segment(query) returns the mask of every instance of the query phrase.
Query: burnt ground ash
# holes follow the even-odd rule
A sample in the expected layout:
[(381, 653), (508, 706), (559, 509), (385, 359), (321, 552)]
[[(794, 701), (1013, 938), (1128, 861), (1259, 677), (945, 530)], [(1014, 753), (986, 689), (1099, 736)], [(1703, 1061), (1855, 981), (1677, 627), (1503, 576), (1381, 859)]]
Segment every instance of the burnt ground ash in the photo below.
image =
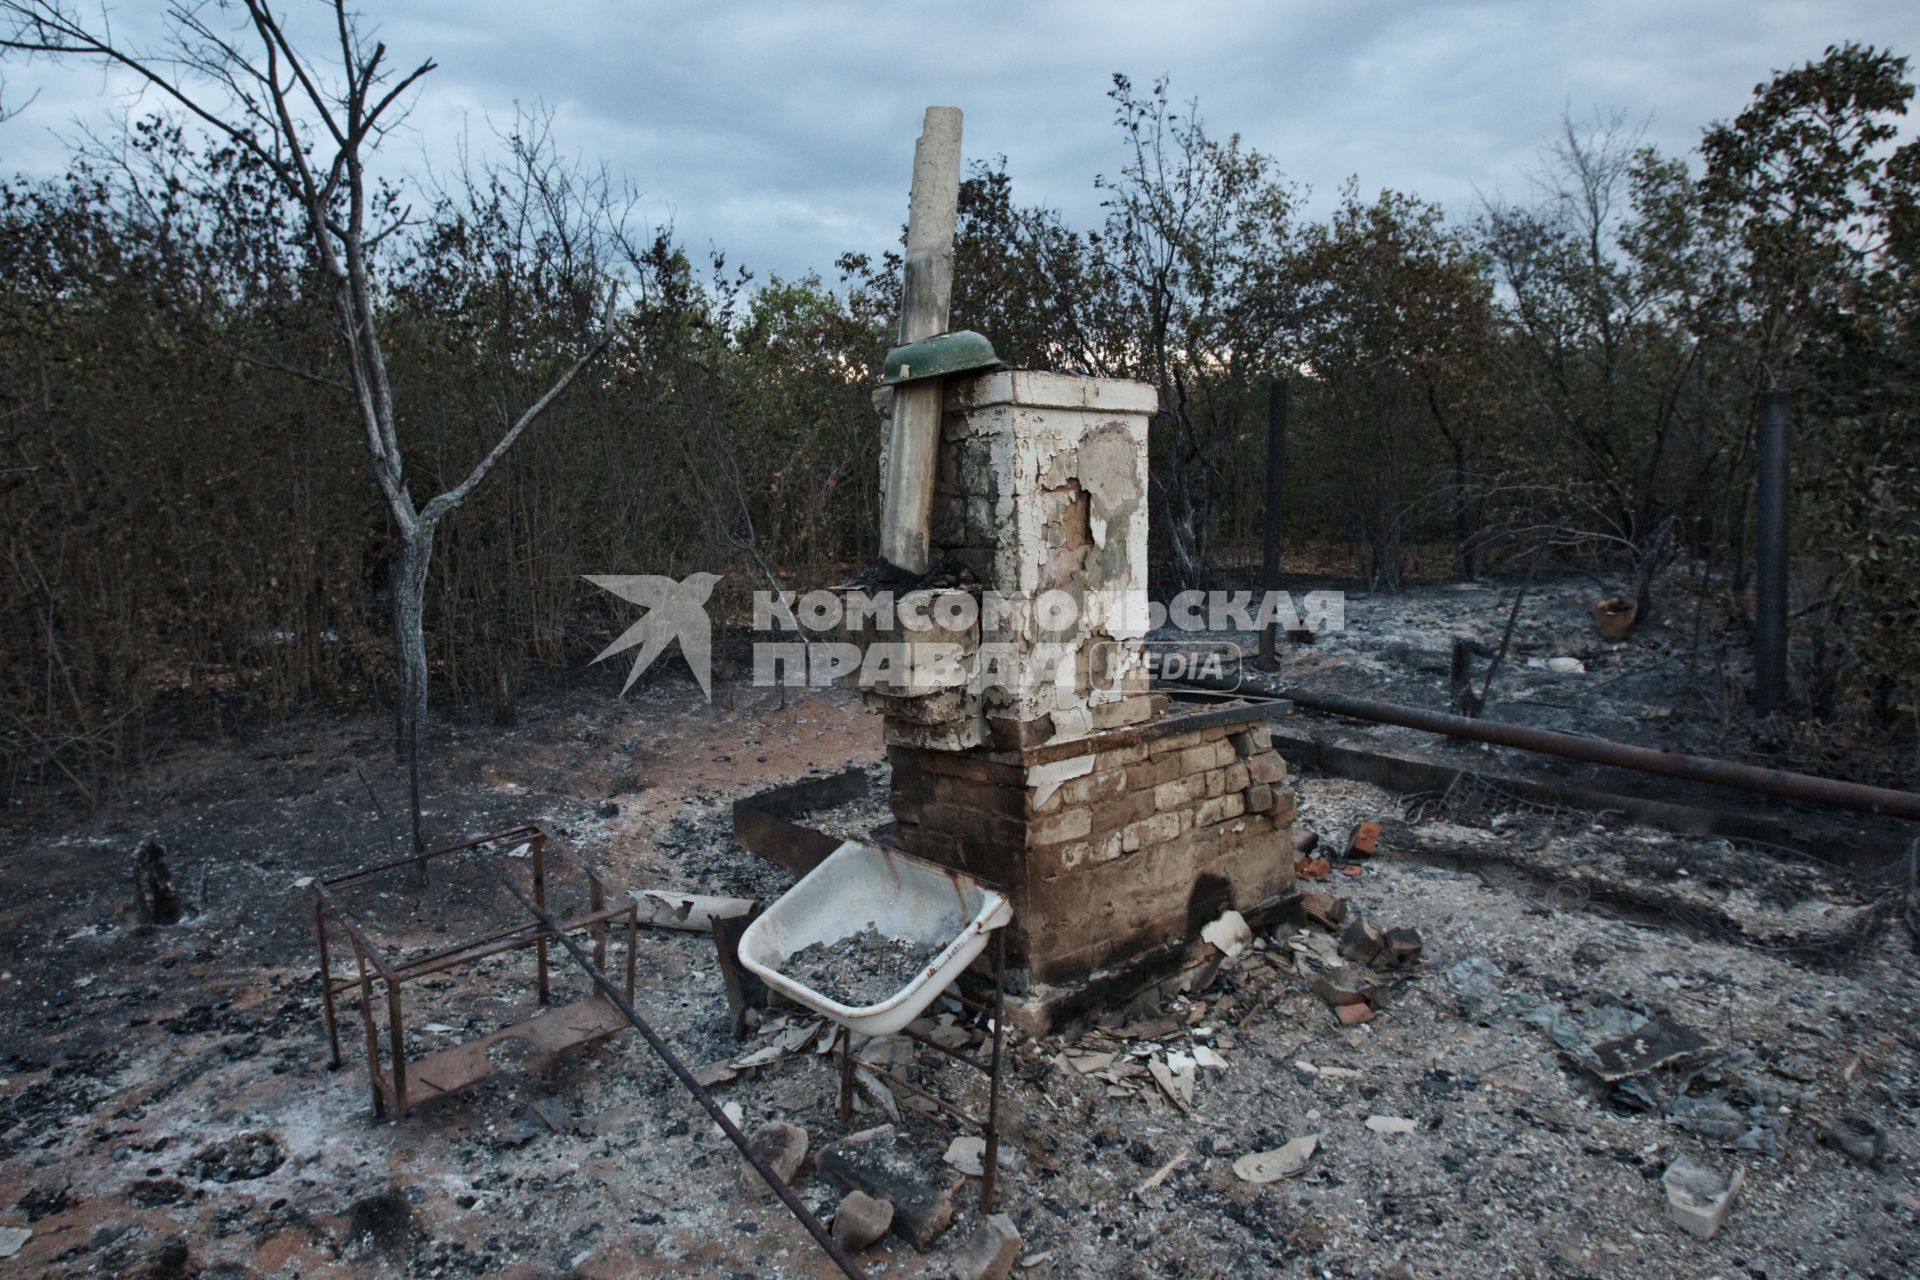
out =
[[(1388, 819), (1381, 855), (1325, 886), (1384, 927), (1417, 927), (1427, 944), (1420, 970), (1393, 981), (1373, 1022), (1343, 1028), (1306, 983), (1261, 959), (1292, 951), (1274, 935), (1210, 986), (1162, 1006), (1114, 1011), (1110, 1032), (1012, 1044), (1004, 1107), (1008, 1147), (1025, 1159), (1001, 1184), (1036, 1277), (1523, 1274), (1622, 1277), (1900, 1275), (1920, 1246), (1920, 985), (1898, 924), (1856, 928), (1889, 900), (1887, 874), (1727, 841), (1671, 836), (1599, 815), (1542, 811), (1491, 796), (1446, 808), (1342, 778), (1300, 777), (1302, 821), (1332, 840), (1358, 818)], [(780, 1206), (740, 1180), (738, 1156), (634, 1035), (576, 1055), (550, 1077), (515, 1071), (396, 1123), (371, 1119), (357, 1015), (347, 1012), (346, 1066), (327, 1069), (303, 879), (344, 869), (395, 849), (356, 769), (400, 812), (379, 719), (292, 723), (247, 742), (175, 752), (91, 818), (16, 828), (0, 861), (0, 1225), (34, 1231), (12, 1262), (23, 1275), (114, 1275), (161, 1269), (215, 1276), (820, 1276), (820, 1254)], [(533, 707), (515, 731), (452, 727), (442, 732), (430, 824), (450, 837), (541, 817), (564, 832), (621, 886), (776, 897), (792, 879), (741, 850), (730, 836), (731, 800), (810, 771), (879, 760), (879, 725), (845, 694), (713, 710), (687, 687), (658, 684), (625, 701), (598, 694)], [(691, 1066), (738, 1062), (770, 1044), (795, 1043), (717, 1089), (753, 1125), (783, 1119), (807, 1127), (815, 1146), (885, 1119), (866, 1094), (848, 1127), (834, 1120), (835, 1066), (791, 1014), (757, 1015), (754, 1036), (733, 1041), (710, 942), (696, 935), (641, 932), (638, 1007)], [(1709, 1050), (1626, 1093), (1593, 1078), (1564, 1046), (1653, 1015), (1700, 1034)], [(505, 958), (408, 1006), (422, 1048), (527, 1015), (530, 971)], [(1722, 1234), (1701, 1243), (1667, 1222), (1659, 1174), (1681, 1155), (1748, 1172)], [(1227, 1064), (1199, 1071), (1191, 1107), (1080, 1071), (1076, 1050), (1137, 1063), (1206, 1045)], [(162, 842), (190, 915), (172, 928), (142, 928), (131, 918), (130, 857), (149, 831)], [(971, 1183), (954, 1228), (925, 1255), (890, 1240), (864, 1257), (888, 1276), (942, 1276), (976, 1217)], [(892, 1048), (895, 1070), (972, 1108), (985, 1106), (981, 1080), (929, 1050)], [(1234, 1177), (1233, 1160), (1310, 1133), (1323, 1141), (1301, 1176), (1257, 1187)], [(1888, 1155), (1869, 1168), (1821, 1139), (1828, 1119), (1862, 1117), (1888, 1134)], [(841, 1192), (808, 1167), (797, 1191), (824, 1214)], [(909, 1112), (903, 1124), (937, 1153), (949, 1136)], [(1459, 989), (1447, 973), (1478, 958), (1486, 985)], [(1413, 1120), (1407, 1134), (1368, 1129), (1372, 1114)], [(382, 903), (396, 922), (412, 918), (411, 898)]]
[(922, 941), (885, 934), (869, 922), (867, 926), (838, 940), (811, 944), (792, 953), (782, 970), (815, 991), (851, 1008), (873, 1005), (902, 990), (942, 949)]
[[(1784, 757), (1755, 729), (1747, 705), (1752, 682), (1749, 632), (1725, 618), (1722, 591), (1700, 592), (1700, 581), (1686, 569), (1673, 569), (1661, 577), (1651, 618), (1623, 641), (1607, 641), (1596, 631), (1591, 608), (1596, 598), (1609, 593), (1584, 573), (1548, 574), (1526, 587), (1508, 651), (1490, 686), (1484, 716), (1498, 721), (1899, 787), (1911, 782), (1896, 771), (1877, 777), (1860, 776), (1861, 763), (1850, 758)], [(1322, 633), (1314, 644), (1280, 644), (1277, 673), (1243, 670), (1248, 688), (1271, 689), (1294, 683), (1320, 691), (1439, 711), (1451, 710), (1451, 648), (1456, 638), (1476, 641), (1489, 652), (1499, 650), (1522, 578), (1517, 576), (1437, 584), (1395, 592), (1346, 590), (1343, 629)], [(1382, 742), (1408, 744), (1473, 769), (1495, 762), (1563, 778), (1604, 779), (1613, 789), (1631, 792), (1639, 775), (1443, 739), (1391, 726), (1348, 726)], [(1200, 638), (1234, 642), (1247, 655), (1258, 651), (1256, 633), (1223, 631)], [(1308, 591), (1339, 588), (1337, 582), (1301, 580), (1288, 584), (1297, 608)], [(1474, 659), (1472, 687), (1476, 694), (1484, 687), (1489, 659)], [(1193, 636), (1167, 627), (1151, 638), (1177, 646)], [(1714, 804), (1725, 794), (1703, 787), (1700, 802)], [(1696, 606), (1706, 614), (1696, 630)]]

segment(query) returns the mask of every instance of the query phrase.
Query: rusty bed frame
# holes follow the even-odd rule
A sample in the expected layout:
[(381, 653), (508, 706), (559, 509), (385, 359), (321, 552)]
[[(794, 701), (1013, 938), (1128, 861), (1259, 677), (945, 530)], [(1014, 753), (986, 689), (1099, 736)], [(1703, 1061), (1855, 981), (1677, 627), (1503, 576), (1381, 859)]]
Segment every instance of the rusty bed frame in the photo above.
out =
[[(590, 910), (569, 919), (554, 921), (564, 933), (589, 932), (595, 965), (604, 969), (610, 925), (625, 919), (624, 993), (630, 1003), (634, 994), (638, 912), (634, 901), (609, 907), (602, 872), (563, 840), (533, 823), (354, 870), (313, 884), (314, 911), (324, 1012), (334, 1068), (343, 1064), (337, 999), (356, 992), (366, 1041), (373, 1113), (383, 1117), (390, 1102), (398, 1118), (420, 1105), (474, 1086), (496, 1073), (489, 1051), (503, 1042), (519, 1039), (531, 1047), (535, 1065), (553, 1062), (565, 1051), (628, 1029), (628, 1018), (602, 991), (561, 1007), (552, 1005), (548, 954), (557, 932), (538, 918), (405, 960), (396, 960), (334, 895), (336, 891), (411, 867), (424, 885), (432, 862), (466, 853), (527, 846), (531, 858), (533, 904), (545, 911), (550, 858), (586, 878)], [(482, 1036), (407, 1059), (403, 989), (408, 982), (494, 956), (527, 949), (536, 951), (538, 1013)], [(354, 954), (356, 974), (337, 978), (331, 969), (330, 922), (344, 932)], [(382, 1066), (382, 1033), (375, 1016), (376, 984), (384, 988), (389, 1067)]]

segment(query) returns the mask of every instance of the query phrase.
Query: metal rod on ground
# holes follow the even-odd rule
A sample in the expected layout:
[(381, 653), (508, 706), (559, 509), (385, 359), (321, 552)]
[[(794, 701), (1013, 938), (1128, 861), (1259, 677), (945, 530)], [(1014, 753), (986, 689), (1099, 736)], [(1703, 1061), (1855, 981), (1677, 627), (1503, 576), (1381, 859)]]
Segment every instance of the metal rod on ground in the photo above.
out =
[(752, 1147), (751, 1143), (672, 1051), (637, 1012), (619, 988), (563, 929), (559, 920), (528, 897), (493, 861), (480, 864), (494, 879), (506, 887), (560, 943), (606, 997), (616, 1006), (757, 1172), (840, 1269), (849, 1277), (861, 1278), (865, 1274), (834, 1237)]
[(1756, 608), (1754, 643), (1754, 711), (1757, 716), (1771, 715), (1783, 703), (1787, 686), (1788, 547), (1788, 516), (1789, 402), (1787, 392), (1776, 390), (1761, 393), (1758, 413), (1755, 584)]
[[(1284, 686), (1269, 695), (1304, 708), (1358, 720), (1393, 724), (1446, 736), (1489, 743), (1586, 762), (1724, 786), (1766, 795), (1920, 822), (1920, 794), (1624, 744), (1609, 740), (1478, 719)], [(1195, 680), (1188, 683), (1238, 693), (1225, 681)]]
[[(952, 289), (954, 243), (961, 162), (962, 112), (955, 107), (929, 107), (916, 145), (903, 276), (902, 311), (899, 339), (902, 345), (942, 334), (947, 329)], [(929, 538), (943, 398), (943, 379), (931, 378), (901, 384), (895, 388), (880, 532), (882, 561), (916, 578), (930, 570)]]
[[(1276, 378), (1269, 387), (1263, 525), (1263, 554), (1260, 586), (1263, 593), (1277, 592), (1280, 566), (1283, 463), (1290, 405), (1290, 387), (1285, 379)], [(1275, 664), (1277, 620), (1263, 627), (1259, 639), (1259, 659), (1261, 667), (1272, 670)]]

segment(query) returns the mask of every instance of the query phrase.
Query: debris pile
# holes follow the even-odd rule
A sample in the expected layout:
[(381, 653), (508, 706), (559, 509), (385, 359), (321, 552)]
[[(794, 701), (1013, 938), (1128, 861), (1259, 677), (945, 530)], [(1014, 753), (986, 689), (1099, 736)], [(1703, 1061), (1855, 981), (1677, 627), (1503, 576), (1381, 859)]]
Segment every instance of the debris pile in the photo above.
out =
[(1418, 931), (1407, 927), (1383, 930), (1354, 911), (1344, 899), (1310, 890), (1302, 894), (1302, 910), (1309, 924), (1284, 940), (1298, 970), (1307, 978), (1309, 988), (1320, 997), (1344, 1026), (1369, 1022), (1384, 1005), (1393, 983), (1408, 976), (1418, 966), (1424, 945)]

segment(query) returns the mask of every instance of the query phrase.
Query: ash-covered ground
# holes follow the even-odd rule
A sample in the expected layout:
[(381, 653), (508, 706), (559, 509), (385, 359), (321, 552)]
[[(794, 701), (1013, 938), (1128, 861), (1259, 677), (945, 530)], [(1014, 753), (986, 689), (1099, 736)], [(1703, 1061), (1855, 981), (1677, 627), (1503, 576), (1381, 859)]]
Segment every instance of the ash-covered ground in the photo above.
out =
[[(1578, 573), (1545, 574), (1535, 581), (1480, 579), (1414, 587), (1395, 592), (1343, 591), (1340, 628), (1319, 632), (1314, 643), (1279, 643), (1277, 671), (1240, 670), (1247, 688), (1272, 690), (1291, 685), (1437, 711), (1452, 711), (1451, 652), (1455, 639), (1475, 640), (1485, 651), (1472, 657), (1471, 690), (1485, 695), (1487, 719), (1895, 786), (1911, 782), (1887, 771), (1899, 756), (1874, 762), (1882, 776), (1860, 777), (1852, 760), (1817, 753), (1803, 743), (1784, 749), (1777, 732), (1757, 732), (1748, 710), (1752, 681), (1750, 639), (1742, 625), (1726, 617), (1725, 586), (1715, 583), (1703, 595), (1699, 578), (1683, 568), (1661, 576), (1648, 619), (1623, 640), (1607, 640), (1596, 629), (1593, 605), (1604, 592), (1594, 578)], [(1488, 747), (1450, 743), (1408, 730), (1375, 725), (1365, 731), (1379, 741), (1407, 743), (1470, 767), (1490, 756)], [(1256, 633), (1226, 629), (1197, 634), (1169, 625), (1153, 634), (1156, 644), (1174, 648), (1197, 641), (1253, 655), (1259, 646)], [(1591, 781), (1608, 778), (1608, 771), (1548, 759), (1490, 753), (1532, 770)], [(1340, 590), (1335, 583), (1299, 579), (1289, 593), (1295, 608), (1305, 610), (1310, 590)], [(1633, 775), (1613, 773), (1608, 785), (1629, 787)], [(1487, 671), (1504, 644), (1506, 649), (1489, 684)], [(1795, 631), (1804, 646), (1809, 626)]]
[[(1309, 984), (1333, 960), (1331, 934), (1258, 936), (1208, 987), (1065, 1037), (1015, 1041), (1007, 1083), (1003, 1206), (1022, 1232), (1029, 1276), (1904, 1276), (1920, 1252), (1920, 982), (1896, 908), (1903, 868), (1651, 831), (1590, 814), (1503, 802), (1497, 791), (1411, 799), (1342, 778), (1297, 776), (1302, 822), (1334, 844), (1360, 818), (1385, 820), (1378, 854), (1315, 885), (1382, 927), (1417, 928), (1426, 944), (1418, 966), (1386, 976), (1374, 1020), (1344, 1027)], [(246, 743), (175, 752), (91, 817), (16, 826), (0, 865), (0, 1230), (31, 1231), (4, 1267), (47, 1276), (824, 1276), (833, 1272), (785, 1209), (743, 1178), (738, 1156), (634, 1034), (581, 1051), (550, 1077), (515, 1072), (393, 1122), (372, 1119), (357, 1013), (345, 1018), (346, 1065), (328, 1069), (305, 880), (398, 853), (399, 777), (373, 718), (292, 723)], [(452, 728), (439, 735), (428, 826), (446, 838), (541, 818), (629, 887), (775, 897), (791, 880), (732, 841), (730, 801), (774, 783), (881, 758), (879, 723), (843, 692), (796, 700), (784, 711), (756, 690), (709, 708), (689, 687), (663, 682), (623, 700), (585, 693), (531, 710), (520, 729)], [(835, 1067), (797, 1012), (756, 1014), (754, 1034), (734, 1041), (709, 939), (642, 929), (637, 1006), (691, 1066), (716, 1068), (716, 1095), (753, 1124), (780, 1118), (807, 1128), (813, 1148), (885, 1119), (869, 1092), (849, 1127), (834, 1120)], [(409, 1007), (422, 1046), (530, 1012), (531, 957), (523, 954), (420, 991)], [(1720, 1235), (1701, 1242), (1670, 1222), (1659, 1175), (1681, 1155), (1747, 1174)], [(1675, 1061), (1610, 1083), (1591, 1070), (1589, 1047), (1654, 1020), (1690, 1031), (1699, 1046)], [(194, 912), (172, 928), (132, 920), (132, 851), (151, 832)], [(924, 1253), (891, 1238), (862, 1256), (874, 1275), (945, 1276), (976, 1219), (970, 1178), (954, 1226)], [(867, 1052), (978, 1107), (984, 1082), (929, 1053), (881, 1042)], [(1312, 1134), (1319, 1144), (1295, 1176), (1257, 1185), (1234, 1174), (1236, 1160)], [(1821, 1136), (1841, 1116), (1867, 1120), (1887, 1137), (1879, 1163), (1859, 1164)], [(900, 1122), (936, 1179), (949, 1135), (909, 1109)], [(430, 941), (436, 900), (402, 883), (387, 908)], [(808, 1165), (796, 1180), (803, 1200), (829, 1214), (840, 1193)], [(851, 830), (885, 815), (882, 800), (822, 824)], [(563, 999), (585, 990), (563, 960), (555, 964)]]
[[(1339, 628), (1318, 632), (1313, 644), (1280, 643), (1278, 676), (1246, 675), (1253, 681), (1299, 683), (1320, 690), (1438, 710), (1449, 709), (1451, 648), (1457, 637), (1476, 641), (1489, 652), (1474, 656), (1472, 687), (1477, 694), (1486, 686), (1488, 715), (1506, 722), (1563, 729), (1680, 750), (1744, 751), (1753, 745), (1740, 737), (1740, 704), (1751, 676), (1745, 642), (1720, 619), (1720, 596), (1696, 600), (1696, 585), (1678, 572), (1664, 579), (1651, 616), (1625, 640), (1605, 640), (1596, 629), (1592, 607), (1600, 591), (1585, 574), (1543, 575), (1538, 581), (1478, 579), (1385, 592), (1342, 591)], [(1205, 635), (1255, 653), (1257, 634), (1226, 630)], [(1305, 583), (1289, 594), (1296, 609), (1309, 610), (1308, 592), (1319, 588)], [(1155, 641), (1178, 642), (1182, 633), (1171, 625), (1154, 634)], [(1489, 687), (1486, 672), (1504, 642), (1507, 648)], [(1703, 603), (1706, 614), (1696, 631), (1695, 607)]]

